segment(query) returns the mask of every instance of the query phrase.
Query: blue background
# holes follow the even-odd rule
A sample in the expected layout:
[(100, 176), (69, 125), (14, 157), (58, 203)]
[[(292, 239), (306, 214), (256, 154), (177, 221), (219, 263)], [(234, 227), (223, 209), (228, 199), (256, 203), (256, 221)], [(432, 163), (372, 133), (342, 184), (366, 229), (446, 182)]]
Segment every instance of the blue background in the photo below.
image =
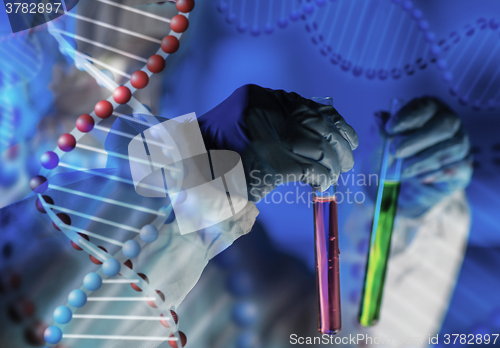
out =
[[(194, 111), (200, 116), (215, 106), (243, 84), (252, 83), (267, 87), (297, 92), (305, 97), (332, 95), (335, 107), (357, 131), (361, 146), (354, 152), (357, 163), (363, 162), (371, 153), (373, 146), (374, 112), (386, 109), (390, 98), (396, 97), (408, 100), (423, 95), (437, 96), (451, 106), (462, 118), (470, 136), (475, 158), (475, 169), (473, 179), (467, 191), (472, 213), (472, 226), (466, 256), (447, 316), (441, 333), (483, 333), (500, 332), (500, 279), (497, 275), (500, 267), (500, 227), (498, 221), (498, 208), (500, 201), (497, 178), (500, 171), (499, 110), (474, 110), (468, 105), (460, 104), (458, 98), (449, 92), (450, 86), (442, 77), (443, 72), (432, 64), (410, 76), (403, 76), (399, 79), (373, 80), (344, 71), (320, 53), (320, 46), (313, 42), (314, 35), (306, 30), (306, 24), (311, 24), (316, 12), (309, 14), (302, 12), (306, 18), (288, 22), (284, 29), (277, 25), (279, 18), (272, 18), (272, 33), (266, 34), (263, 29), (258, 36), (252, 35), (250, 27), (243, 33), (238, 30), (238, 23), (257, 23), (265, 28), (261, 22), (265, 9), (261, 9), (256, 22), (255, 13), (249, 11), (238, 13), (233, 23), (228, 23), (217, 7), (219, 0), (200, 0), (190, 19), (190, 28), (178, 53), (169, 58), (164, 76), (162, 107), (162, 116), (173, 117)], [(311, 266), (313, 259), (313, 237), (311, 212), (305, 205), (261, 204), (259, 218), (277, 248), (295, 256)], [(413, 2), (422, 12), (438, 42), (454, 31), (463, 31), (466, 24), (474, 24), (479, 18), (500, 19), (500, 3), (496, 1), (441, 0), (435, 1), (418, 0)], [(32, 81), (28, 90), (16, 90), (14, 95), (9, 97), (16, 107), (23, 110), (31, 104), (35, 111), (28, 111), (22, 115), (14, 131), (15, 137), (10, 144), (32, 137), (37, 121), (49, 110), (51, 97), (47, 87), (50, 80), (50, 69), (42, 69), (36, 80)], [(478, 33), (459, 42), (455, 54), (446, 58), (449, 68), (460, 53), (465, 61), (470, 59), (477, 71), (495, 48), (491, 45), (481, 46), (482, 34)], [(45, 57), (44, 64), (49, 68), (55, 61), (54, 52), (57, 48), (50, 38), (40, 34)], [(347, 48), (356, 39), (348, 29), (341, 37)], [(6, 16), (0, 8), (0, 24), (3, 34), (8, 34)], [(6, 186), (13, 173), (5, 173), (6, 167), (2, 166), (0, 176)], [(349, 215), (349, 204), (340, 207), (340, 217)], [(456, 76), (460, 76), (461, 65), (449, 70)], [(464, 77), (463, 84), (475, 85), (470, 77)], [(498, 65), (500, 58), (493, 55), (493, 63)], [(1, 74), (7, 72), (5, 65), (0, 65)], [(355, 19), (359, 8), (355, 8), (351, 18)], [(283, 192), (294, 188), (280, 187)], [(348, 13), (341, 12), (340, 17), (347, 17)], [(297, 7), (308, 4), (299, 1)], [(299, 187), (302, 191), (309, 192), (307, 188)], [(395, 63), (388, 57), (389, 64)], [(494, 34), (498, 38), (498, 28)]]

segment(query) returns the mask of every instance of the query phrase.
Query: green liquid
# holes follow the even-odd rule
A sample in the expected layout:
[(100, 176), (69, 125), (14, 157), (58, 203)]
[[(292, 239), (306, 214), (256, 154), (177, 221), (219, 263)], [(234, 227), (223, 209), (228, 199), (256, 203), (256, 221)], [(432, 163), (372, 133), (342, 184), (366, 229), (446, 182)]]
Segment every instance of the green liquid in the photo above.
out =
[(366, 269), (364, 285), (359, 316), (359, 321), (362, 326), (370, 326), (375, 325), (379, 318), (384, 285), (391, 243), (394, 220), (396, 214), (398, 197), (400, 189), (400, 182), (386, 181), (383, 190), (379, 218), (376, 229), (375, 236), (371, 235)]

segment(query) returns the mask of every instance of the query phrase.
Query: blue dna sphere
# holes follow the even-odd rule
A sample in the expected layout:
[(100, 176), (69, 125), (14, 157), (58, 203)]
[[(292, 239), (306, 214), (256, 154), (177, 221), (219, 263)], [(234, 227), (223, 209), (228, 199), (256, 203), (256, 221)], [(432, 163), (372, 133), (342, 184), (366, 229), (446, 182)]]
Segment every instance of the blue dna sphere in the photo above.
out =
[(124, 255), (128, 258), (131, 259), (136, 257), (140, 254), (141, 250), (141, 248), (138, 242), (134, 240), (128, 240), (128, 241), (124, 243), (122, 250)]
[(140, 237), (144, 242), (148, 243), (152, 243), (157, 240), (159, 233), (158, 229), (155, 226), (151, 225), (146, 225), (141, 228), (140, 233)]
[(84, 306), (86, 304), (87, 300), (87, 295), (83, 291), (79, 289), (75, 289), (70, 293), (68, 297), (68, 301), (70, 305), (76, 308), (80, 308)]
[(258, 309), (256, 305), (252, 302), (248, 301), (244, 301), (236, 304), (232, 309), (231, 316), (233, 320), (238, 326), (243, 327), (248, 327), (252, 326), (256, 323), (258, 314)]
[(84, 277), (83, 281), (84, 287), (90, 291), (97, 291), (102, 285), (102, 278), (96, 273), (89, 273)]
[(54, 319), (57, 323), (61, 324), (65, 324), (69, 323), (72, 319), (73, 314), (71, 310), (68, 307), (64, 306), (60, 306), (55, 309), (55, 310), (53, 314)]
[(55, 344), (59, 343), (62, 339), (62, 332), (58, 327), (54, 326), (50, 326), (45, 330), (44, 335), (45, 340), (50, 344)]
[(111, 276), (116, 276), (120, 271), (121, 267), (120, 263), (115, 259), (114, 258), (110, 258), (105, 261), (104, 262), (102, 268), (104, 273), (108, 276), (113, 277)]

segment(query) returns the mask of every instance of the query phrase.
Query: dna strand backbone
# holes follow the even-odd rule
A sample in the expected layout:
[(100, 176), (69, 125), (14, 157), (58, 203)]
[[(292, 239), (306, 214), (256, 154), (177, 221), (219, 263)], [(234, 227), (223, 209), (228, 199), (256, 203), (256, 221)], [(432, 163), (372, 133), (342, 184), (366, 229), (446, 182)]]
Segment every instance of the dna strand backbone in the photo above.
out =
[(380, 80), (397, 79), (414, 74), (440, 59), (440, 50), (436, 42), (436, 37), (429, 27), (429, 23), (423, 18), (423, 14), (410, 0), (383, 0), (369, 1), (355, 0), (351, 1), (331, 0), (321, 4), (322, 9), (314, 12), (306, 23), (306, 29), (311, 35), (312, 42), (318, 46), (321, 54), (342, 71), (349, 73), (356, 77), (364, 77), (370, 80), (376, 79)]
[(499, 42), (500, 36), (499, 32), (500, 21), (495, 18), (480, 18), (458, 30), (453, 31), (445, 38), (438, 40), (424, 16), (423, 12), (410, 0), (376, 0), (372, 1), (354, 0), (350, 1), (342, 0), (290, 1), (249, 1), (215, 0), (218, 9), (224, 16), (227, 23), (235, 25), (240, 33), (249, 32), (254, 36), (258, 36), (262, 33), (272, 34), (276, 26), (284, 29), (291, 22), (301, 19), (306, 21), (306, 30), (310, 33), (312, 42), (318, 46), (320, 54), (329, 60), (331, 64), (356, 77), (363, 77), (369, 80), (397, 80), (425, 69), (431, 64), (435, 65), (444, 81), (449, 85), (449, 92), (456, 97), (461, 105), (470, 107), (474, 110), (495, 110), (500, 102), (500, 70), (496, 63), (500, 57)]
[(4, 35), (0, 34), (0, 63), (2, 66), (2, 70), (0, 73), (0, 91), (8, 88), (12, 88), (17, 86), (23, 82), (29, 82), (40, 72), (43, 62), (43, 58), (42, 45), (37, 35), (33, 33), (36, 31), (32, 30), (16, 34), (10, 34)]
[[(188, 16), (194, 7), (194, 0), (179, 0), (175, 3), (166, 3), (176, 14), (169, 19), (139, 8), (126, 6), (109, 0), (97, 0), (93, 6), (104, 5), (109, 8), (98, 11), (123, 11), (170, 25), (170, 33), (161, 39), (153, 38), (122, 26), (117, 26), (82, 15), (77, 12), (78, 6), (66, 14), (73, 22), (48, 22), (49, 31), (59, 43), (60, 51), (75, 61), (75, 65), (95, 78), (98, 83), (112, 92), (112, 96), (96, 103), (93, 112), (77, 117), (75, 129), (58, 137), (58, 148), (44, 153), (41, 158), (42, 171), (30, 181), (30, 187), (37, 194), (36, 209), (50, 219), (55, 229), (65, 234), (71, 241), (73, 248), (88, 253), (91, 261), (100, 267), (84, 276), (83, 286), (70, 291), (67, 304), (54, 309), (54, 324), (44, 330), (45, 341), (50, 345), (67, 344), (71, 346), (90, 340), (95, 344), (96, 340), (110, 342), (105, 347), (126, 347), (129, 341), (135, 348), (140, 341), (144, 346), (152, 347), (168, 341), (172, 347), (185, 346), (186, 336), (177, 330), (177, 314), (164, 303), (165, 295), (149, 284), (150, 280), (134, 266), (145, 246), (162, 239), (159, 229), (174, 220), (172, 204), (152, 207), (134, 204), (119, 197), (115, 199), (112, 195), (98, 195), (88, 190), (79, 190), (67, 185), (57, 185), (57, 175), (53, 172), (77, 171), (74, 182), (84, 178), (97, 177), (113, 184), (123, 190), (127, 187), (134, 189), (133, 181), (105, 170), (88, 170), (62, 161), (63, 157), (70, 152), (82, 151), (128, 161), (145, 161), (86, 144), (85, 140), (91, 132), (102, 132), (101, 137), (111, 135), (129, 140), (134, 139), (133, 135), (106, 126), (113, 116), (117, 117), (144, 130), (158, 123), (147, 108), (133, 96), (134, 92), (147, 87), (153, 74), (164, 71), (166, 58), (178, 50), (180, 38), (189, 26)], [(147, 59), (75, 33), (71, 28), (79, 25), (91, 26), (88, 32), (95, 28), (106, 29), (105, 35), (116, 33), (157, 45), (154, 53)], [(113, 65), (114, 60), (105, 55), (103, 61), (77, 49), (81, 43), (87, 44), (140, 63), (143, 67), (131, 73)], [(182, 165), (174, 165), (163, 168), (178, 184), (171, 191), (180, 191), (183, 175)], [(145, 303), (142, 307), (134, 307), (134, 315), (129, 314), (126, 306), (121, 306), (122, 314), (104, 312), (117, 303)], [(67, 195), (69, 204), (58, 204), (57, 200), (46, 194), (47, 190)], [(138, 323), (147, 323), (152, 334), (145, 336), (136, 334)], [(175, 146), (165, 147), (165, 154), (174, 158), (178, 157), (179, 151)], [(130, 108), (134, 113), (132, 117), (116, 112), (120, 108)], [(114, 321), (112, 326), (103, 325), (102, 321)], [(116, 221), (117, 216), (129, 217), (123, 221)], [(116, 82), (113, 74), (117, 74), (121, 85)], [(138, 65), (130, 64), (133, 70)], [(100, 71), (96, 66), (105, 68)]]
[[(267, 34), (271, 34), (278, 28), (286, 28), (291, 22), (295, 22), (313, 12), (315, 7), (312, 0), (214, 0), (217, 5), (217, 9), (224, 17), (227, 23), (235, 25), (237, 29), (240, 33), (250, 32), (251, 36), (258, 36), (263, 33)], [(322, 4), (326, 0), (316, 0), (316, 4)]]
[[(0, 110), (0, 153), (12, 145), (14, 130), (17, 125), (18, 125), (20, 117), (20, 112), (9, 100), (9, 98), (5, 98), (4, 95), (0, 94), (0, 103), (1, 101)], [(2, 179), (2, 185), (8, 186), (9, 185), (16, 181), (15, 170), (9, 170), (9, 161), (5, 160), (1, 170), (0, 171), (0, 176)]]
[(391, 78), (396, 80), (406, 75), (413, 75), (416, 71), (425, 69), (431, 64), (435, 64), (443, 80), (450, 85), (449, 92), (457, 98), (461, 105), (470, 107), (475, 110), (495, 110), (500, 102), (500, 70), (496, 63), (500, 57), (499, 44), (499, 20), (495, 18), (480, 18), (471, 24), (467, 24), (460, 30), (453, 31), (445, 39), (437, 40), (423, 14), (410, 0), (350, 1), (330, 0), (323, 11), (315, 11), (306, 23), (306, 30), (311, 33), (313, 43), (319, 46), (321, 54), (329, 59), (332, 64), (356, 77), (364, 76), (368, 79), (386, 80)]
[(447, 63), (446, 69), (443, 73), (443, 79), (450, 84), (449, 92), (458, 98), (459, 103), (464, 106), (470, 106), (474, 110), (494, 110), (500, 105), (500, 68), (498, 64), (500, 57), (500, 22), (495, 18), (480, 18), (471, 24), (467, 24), (460, 30), (453, 31), (445, 38), (439, 41), (439, 45), (443, 53), (443, 57)]
[(31, 137), (30, 127), (34, 119), (40, 119), (49, 104), (48, 98), (31, 98), (35, 93), (47, 94), (34, 80), (42, 79), (50, 73), (46, 67), (52, 62), (53, 56), (42, 53), (49, 35), (39, 30), (32, 29), (28, 31), (15, 34), (8, 34), (0, 33), (0, 63), (2, 67), (0, 74), (0, 111), (0, 152), (14, 145), (18, 140)]

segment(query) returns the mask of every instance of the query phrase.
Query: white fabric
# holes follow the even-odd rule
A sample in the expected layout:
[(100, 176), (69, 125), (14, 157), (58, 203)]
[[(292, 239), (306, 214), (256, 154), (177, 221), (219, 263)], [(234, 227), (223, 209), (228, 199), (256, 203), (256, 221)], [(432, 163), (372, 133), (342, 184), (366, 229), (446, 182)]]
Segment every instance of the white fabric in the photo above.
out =
[[(357, 306), (349, 305), (343, 308), (343, 329), (340, 336), (364, 334), (374, 338), (392, 337), (394, 344), (367, 344), (379, 347), (427, 347), (429, 335), (433, 336), (439, 332), (448, 308), (464, 257), (470, 229), (471, 217), (465, 193), (461, 190), (448, 197), (434, 207), (424, 216), (418, 220), (401, 218), (396, 219), (393, 237), (391, 256), (389, 260), (379, 323), (371, 328), (361, 328), (356, 324)], [(349, 277), (349, 273), (345, 272), (340, 277)], [(347, 296), (350, 292), (344, 291), (342, 295)], [(370, 210), (364, 207), (365, 215)]]

